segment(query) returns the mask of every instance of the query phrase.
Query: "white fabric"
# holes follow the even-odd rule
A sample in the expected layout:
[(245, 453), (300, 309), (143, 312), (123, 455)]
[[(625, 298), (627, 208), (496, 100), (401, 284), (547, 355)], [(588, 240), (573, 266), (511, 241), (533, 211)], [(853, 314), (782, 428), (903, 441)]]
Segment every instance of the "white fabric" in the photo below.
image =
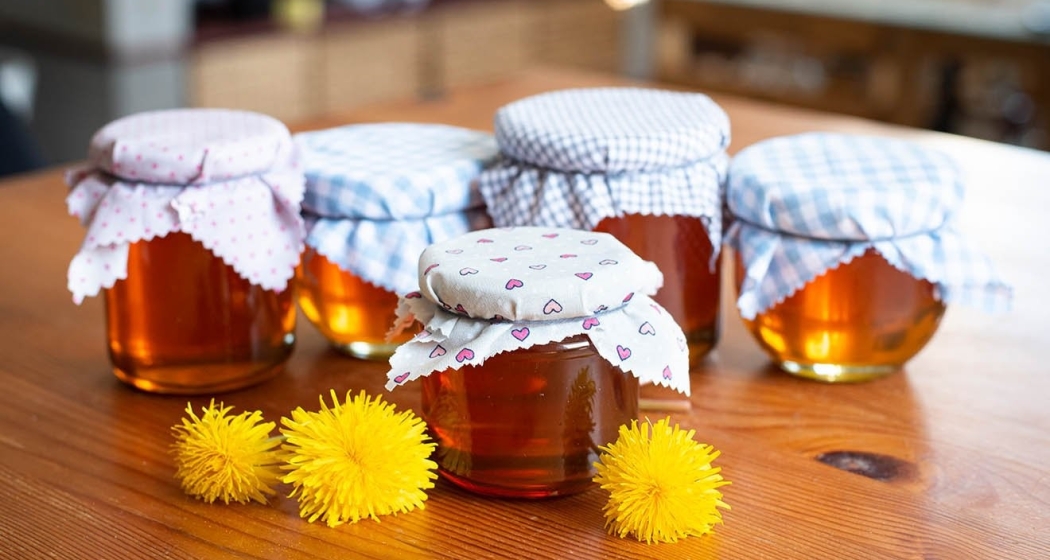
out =
[(285, 290), (303, 251), (304, 227), (300, 209), (305, 184), (289, 132), (276, 119), (252, 113), (216, 110), (178, 110), (135, 115), (113, 122), (99, 131), (92, 140), (89, 166), (72, 170), (66, 178), (72, 189), (67, 198), (68, 211), (85, 225), (88, 233), (68, 269), (68, 287), (77, 303), (126, 277), (129, 244), (181, 231), (187, 233), (249, 281), (270, 290)]
[(641, 259), (611, 235), (567, 229), (525, 227), (476, 231), (429, 247), (420, 258), (419, 291), (401, 296), (396, 331), (419, 320), (425, 331), (397, 349), (390, 362), (388, 389), (439, 370), (481, 364), (493, 355), (585, 334), (604, 359), (644, 381), (667, 386), (689, 394), (688, 349), (683, 332), (668, 312), (649, 298), (662, 285), (662, 275), (653, 263)]

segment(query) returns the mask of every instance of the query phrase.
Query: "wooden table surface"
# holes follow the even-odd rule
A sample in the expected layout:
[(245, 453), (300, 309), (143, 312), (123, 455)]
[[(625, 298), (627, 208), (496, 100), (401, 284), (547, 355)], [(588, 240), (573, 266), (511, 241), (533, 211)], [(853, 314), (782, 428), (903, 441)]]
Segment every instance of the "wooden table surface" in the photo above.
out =
[[(1050, 218), (1050, 155), (949, 136), (887, 127), (863, 121), (719, 97), (733, 124), (732, 152), (768, 136), (811, 130), (847, 131), (910, 137), (957, 156), (972, 180), (962, 225), (973, 241), (992, 254), (1003, 274), (1015, 285), (1015, 311), (998, 316), (952, 306), (933, 342), (898, 374), (867, 384), (834, 386), (799, 380), (771, 368), (726, 298), (723, 339), (711, 357), (692, 374), (692, 410), (671, 417), (723, 452), (719, 461), (732, 485), (723, 490), (732, 509), (712, 535), (654, 546), (608, 536), (603, 529), (601, 490), (545, 501), (502, 501), (473, 496), (439, 480), (422, 511), (334, 528), (301, 520), (286, 486), (270, 505), (210, 505), (184, 496), (173, 478), (170, 427), (180, 420), (188, 399), (145, 394), (121, 385), (111, 374), (105, 348), (102, 304), (97, 297), (75, 307), (65, 286), (66, 268), (84, 233), (65, 212), (61, 169), (0, 181), (0, 513), (0, 557), (5, 558), (648, 558), (1050, 558), (1050, 359)], [(316, 411), (319, 395), (329, 390), (382, 392), (385, 365), (350, 360), (329, 350), (313, 327), (301, 319), (297, 347), (284, 375), (257, 387), (220, 396), (239, 410), (259, 409), (272, 421), (300, 406)], [(332, 117), (305, 127), (380, 120), (436, 121), (488, 129), (496, 107), (515, 99), (550, 89), (618, 83), (615, 78), (541, 69), (500, 84), (457, 91), (438, 101), (391, 104)], [(852, 466), (866, 467), (873, 478), (831, 466), (815, 459), (828, 452), (849, 452)], [(384, 395), (400, 407), (418, 407), (419, 388), (411, 386)]]

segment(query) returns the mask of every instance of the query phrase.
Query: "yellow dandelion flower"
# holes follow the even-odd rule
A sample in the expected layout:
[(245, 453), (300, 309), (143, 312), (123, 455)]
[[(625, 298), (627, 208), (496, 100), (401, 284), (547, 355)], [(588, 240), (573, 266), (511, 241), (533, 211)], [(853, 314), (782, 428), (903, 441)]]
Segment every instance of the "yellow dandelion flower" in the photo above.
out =
[(670, 418), (653, 423), (649, 422), (639, 426), (637, 421), (620, 427), (617, 441), (601, 448), (603, 452), (595, 466), (598, 472), (594, 479), (610, 495), (604, 511), (608, 533), (622, 537), (632, 533), (640, 542), (675, 542), (680, 538), (703, 535), (722, 522), (721, 508), (729, 509), (718, 488), (730, 483), (722, 479), (720, 468), (710, 465), (720, 454), (710, 446), (697, 443), (693, 438), (695, 430), (684, 431), (676, 424), (670, 427)]
[(331, 528), (345, 522), (354, 523), (366, 517), (379, 521), (378, 516), (424, 508), (425, 490), (434, 486), (436, 464), (429, 458), (435, 446), (425, 433), (426, 424), (410, 411), (395, 413), (393, 404), (384, 403), (380, 397), (370, 398), (363, 391), (353, 399), (347, 393), (345, 406), (339, 402), (336, 393), (331, 391), (333, 407), (329, 408), (321, 397), (321, 411), (307, 413), (301, 407), (292, 412), (292, 418), (282, 418), (282, 432), (286, 437), (284, 448), (289, 454), (287, 472), (282, 481), (293, 485), (292, 497), (298, 496), (301, 517), (311, 522), (322, 518)]
[(183, 418), (181, 424), (171, 427), (176, 440), (172, 450), (175, 458), (176, 470), (175, 476), (185, 493), (210, 503), (215, 501), (247, 503), (251, 500), (266, 504), (267, 496), (275, 493), (273, 486), (279, 481), (281, 459), (278, 447), (279, 439), (269, 437), (276, 425), (272, 422), (262, 423), (262, 414), (258, 411), (232, 416), (226, 416), (232, 408), (221, 403), (216, 408), (214, 400), (197, 417), (190, 403), (185, 410), (190, 418)]

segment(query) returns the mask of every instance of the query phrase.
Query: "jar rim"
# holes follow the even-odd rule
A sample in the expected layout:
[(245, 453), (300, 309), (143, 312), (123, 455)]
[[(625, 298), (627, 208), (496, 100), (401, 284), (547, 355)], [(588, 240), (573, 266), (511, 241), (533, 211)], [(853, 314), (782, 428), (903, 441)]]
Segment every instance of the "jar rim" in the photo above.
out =
[(962, 204), (964, 189), (961, 173), (953, 161), (944, 154), (912, 142), (898, 139), (835, 133), (808, 133), (769, 139), (745, 148), (731, 161), (726, 192), (727, 207), (733, 218), (768, 231), (821, 240), (868, 241), (891, 239), (935, 232), (950, 221)]
[(476, 186), (477, 175), (499, 154), (495, 140), (490, 133), (442, 124), (393, 122), (349, 125), (295, 134), (294, 140), (301, 152), (306, 180), (306, 190), (303, 206), (307, 213), (330, 219), (393, 220), (413, 220), (456, 213), (480, 206), (483, 202)]
[(517, 227), (474, 231), (427, 247), (419, 258), (419, 292), (413, 293), (453, 313), (475, 319), (540, 322), (584, 318), (622, 306), (637, 293), (653, 295), (663, 283), (663, 275), (654, 263), (644, 260), (610, 234), (561, 228)]
[(697, 93), (635, 87), (604, 87), (567, 89), (539, 94), (513, 102), (498, 110), (495, 119), (495, 132), (502, 154), (515, 160), (539, 167), (563, 172), (612, 173), (664, 170), (699, 163), (723, 152), (730, 141), (729, 117), (710, 97)]
[(284, 124), (269, 116), (248, 111), (221, 109), (190, 108), (142, 112), (112, 121), (97, 131), (92, 138), (89, 148), (88, 161), (94, 169), (121, 180), (137, 184), (186, 185), (231, 180), (264, 173), (285, 165), (292, 149), (291, 136)]

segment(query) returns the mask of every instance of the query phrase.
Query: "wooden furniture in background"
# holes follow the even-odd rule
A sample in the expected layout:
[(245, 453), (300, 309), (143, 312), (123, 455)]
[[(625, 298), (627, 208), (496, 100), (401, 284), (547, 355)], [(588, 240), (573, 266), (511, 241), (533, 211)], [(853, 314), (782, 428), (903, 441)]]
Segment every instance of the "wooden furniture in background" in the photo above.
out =
[[(814, 129), (905, 137), (945, 151), (960, 161), (971, 185), (960, 227), (988, 252), (1016, 289), (1016, 311), (998, 317), (951, 305), (937, 336), (902, 372), (864, 385), (826, 385), (800, 380), (774, 370), (744, 330), (732, 304), (732, 278), (724, 276), (724, 337), (710, 358), (691, 373), (691, 411), (670, 413), (671, 418), (723, 452), (717, 462), (732, 485), (723, 489), (731, 509), (713, 534), (672, 544), (647, 545), (605, 534), (601, 510), (606, 496), (598, 489), (562, 499), (518, 501), (479, 498), (439, 480), (422, 511), (334, 528), (301, 520), (285, 486), (269, 505), (210, 505), (184, 496), (173, 478), (170, 427), (180, 421), (188, 399), (198, 408), (211, 399), (152, 396), (125, 387), (111, 375), (104, 345), (103, 306), (97, 297), (73, 306), (64, 280), (84, 231), (65, 211), (61, 169), (0, 181), (0, 222), (8, 239), (0, 246), (0, 538), (0, 556), (16, 558), (270, 558), (284, 560), (334, 558), (800, 558), (1050, 558), (1050, 377), (1047, 365), (1050, 258), (1050, 193), (1042, 183), (1050, 174), (1050, 154), (719, 95), (734, 125), (733, 152), (762, 138)], [(216, 396), (238, 410), (260, 410), (272, 422), (299, 406), (316, 411), (321, 393), (368, 390), (404, 407), (419, 407), (419, 389), (416, 383), (386, 394), (384, 364), (355, 361), (335, 353), (306, 321), (299, 322), (297, 349), (283, 375), (255, 388)], [(625, 84), (620, 78), (540, 69), (493, 85), (454, 89), (440, 100), (389, 103), (328, 115), (301, 126), (314, 127), (371, 121), (408, 120), (488, 128), (496, 108), (524, 96), (561, 88)]]
[(317, 64), (317, 45), (297, 35), (287, 34), (273, 37), (251, 37), (224, 42), (220, 48), (198, 49), (191, 54), (189, 104), (198, 107), (228, 107), (255, 111), (285, 119), (302, 119), (314, 114), (327, 89), (315, 77), (320, 69)]
[[(691, 86), (870, 118), (888, 119), (896, 91), (888, 92), (872, 87), (873, 76), (863, 67), (887, 40), (885, 31), (865, 22), (838, 21), (833, 18), (707, 2), (670, 0), (661, 3), (658, 66), (660, 79)], [(733, 66), (734, 60), (754, 46), (789, 56), (807, 57), (802, 63), (836, 59), (849, 63), (838, 71), (824, 69), (823, 84), (810, 90), (808, 83), (796, 83), (795, 76), (745, 75), (748, 69)], [(702, 58), (707, 50), (717, 51), (727, 59), (724, 68)], [(772, 60), (765, 72), (800, 70), (793, 68), (778, 68)]]
[(503, 0), (440, 2), (418, 13), (371, 19), (333, 19), (315, 33), (299, 34), (270, 28), (201, 39), (191, 50), (189, 100), (191, 106), (241, 108), (263, 112), (285, 120), (301, 120), (386, 99), (436, 96), (451, 88), (483, 83), (508, 77), (534, 65), (550, 63), (593, 70), (616, 71), (620, 65), (622, 15), (598, 0)]
[(982, 0), (900, 0), (844, 3), (819, 0), (796, 0), (786, 3), (761, 0), (662, 0), (660, 4), (657, 74), (663, 80), (693, 87), (865, 117), (913, 127), (963, 129), (958, 123), (943, 122), (958, 84), (944, 82), (953, 78), (945, 73), (960, 64), (1013, 65), (1019, 75), (1019, 93), (1032, 101), (1034, 114), (1026, 125), (1035, 131), (1026, 144), (1050, 150), (1050, 35), (1033, 33), (1024, 28), (1025, 2), (1013, 0), (986, 1)]

